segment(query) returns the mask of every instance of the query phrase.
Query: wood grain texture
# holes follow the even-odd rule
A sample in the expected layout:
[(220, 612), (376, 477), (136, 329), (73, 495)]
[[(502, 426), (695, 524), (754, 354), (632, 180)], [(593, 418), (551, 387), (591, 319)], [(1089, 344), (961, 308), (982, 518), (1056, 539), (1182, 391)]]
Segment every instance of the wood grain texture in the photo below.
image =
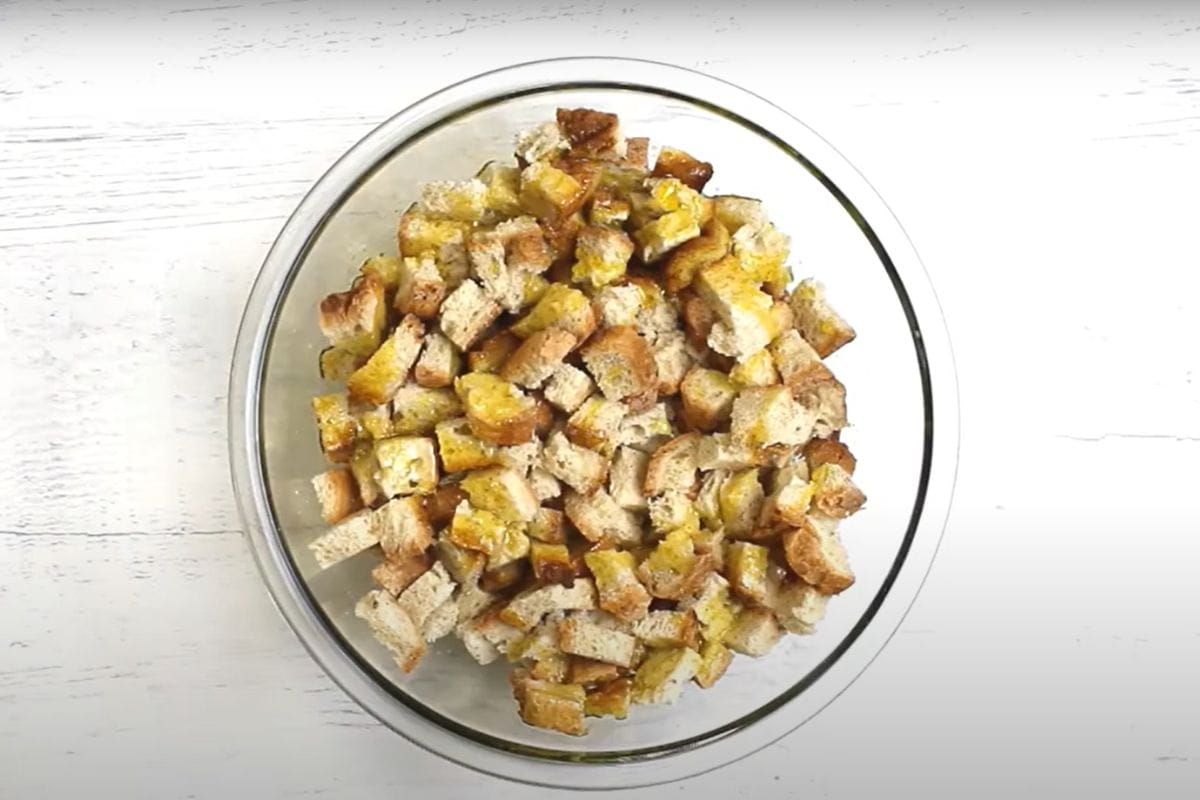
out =
[(1183, 4), (766, 4), (692, 3), (685, 14), (667, 2), (539, 4), (428, 3), (80, 4), (0, 1), (0, 416), (0, 621), (0, 797), (61, 797), (102, 787), (121, 797), (376, 797), (420, 785), (424, 797), (527, 796), (526, 791), (449, 766), (381, 728), (330, 683), (271, 608), (242, 539), (227, 472), (225, 406), (228, 363), (243, 300), (275, 232), (309, 186), (336, 157), (390, 113), (448, 82), (515, 61), (581, 53), (620, 54), (696, 66), (779, 102), (837, 145), (890, 202), (920, 251), (942, 301), (956, 350), (963, 409), (962, 461), (955, 508), (935, 570), (901, 632), (855, 687), (798, 733), (737, 765), (659, 792), (684, 796), (866, 796), (990, 797), (1070, 795), (1184, 797), (1199, 783), (1200, 625), (1196, 620), (1194, 477), (1200, 464), (1199, 340), (1195, 186), (1200, 185), (1200, 12)]

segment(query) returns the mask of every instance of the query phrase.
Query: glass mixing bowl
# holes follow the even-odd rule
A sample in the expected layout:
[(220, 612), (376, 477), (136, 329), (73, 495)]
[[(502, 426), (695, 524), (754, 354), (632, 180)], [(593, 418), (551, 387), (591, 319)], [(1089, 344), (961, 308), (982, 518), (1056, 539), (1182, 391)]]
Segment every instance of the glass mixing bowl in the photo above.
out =
[[(848, 686), (893, 634), (924, 579), (940, 540), (954, 482), (958, 429), (956, 384), (948, 338), (933, 291), (912, 246), (892, 214), (861, 175), (822, 138), (776, 106), (733, 85), (689, 70), (643, 61), (587, 58), (531, 63), (491, 72), (444, 89), (385, 121), (334, 164), (302, 201), (269, 252), (248, 302), (238, 337), (230, 388), (230, 446), (235, 488), (254, 554), (276, 604), (313, 656), (367, 711), (417, 745), (467, 767), (518, 781), (576, 788), (630, 787), (679, 779), (728, 763), (771, 743), (806, 721)], [(371, 552), (320, 572), (305, 546), (324, 529), (309, 481), (324, 468), (309, 405), (310, 397), (329, 390), (317, 373), (318, 352), (325, 346), (315, 318), (320, 298), (345, 288), (366, 255), (394, 251), (396, 221), (422, 181), (469, 177), (488, 159), (510, 159), (515, 132), (553, 118), (557, 106), (596, 108), (619, 113), (626, 133), (679, 147), (716, 165), (708, 191), (762, 198), (773, 221), (792, 237), (792, 263), (798, 276), (815, 275), (826, 284), (831, 301), (859, 332), (856, 341), (830, 358), (831, 366), (847, 387), (851, 423), (844, 437), (860, 459), (856, 480), (870, 497), (866, 507), (842, 526), (857, 583), (832, 602), (814, 636), (788, 636), (764, 659), (737, 657), (725, 677), (709, 691), (691, 686), (674, 707), (635, 707), (627, 720), (592, 719), (588, 736), (574, 738), (526, 726), (518, 718), (502, 662), (480, 668), (451, 636), (437, 643), (413, 675), (403, 675), (353, 612), (354, 603), (370, 586)]]

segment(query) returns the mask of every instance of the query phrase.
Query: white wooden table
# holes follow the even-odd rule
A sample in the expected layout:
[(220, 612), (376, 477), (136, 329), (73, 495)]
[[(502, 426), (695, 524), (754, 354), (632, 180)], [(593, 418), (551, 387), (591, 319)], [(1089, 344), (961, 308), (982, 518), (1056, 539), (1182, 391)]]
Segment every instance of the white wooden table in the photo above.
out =
[(907, 227), (941, 296), (956, 349), (964, 413), (958, 494), (942, 550), (920, 600), (882, 656), (834, 706), (789, 738), (731, 768), (654, 792), (654, 796), (1011, 797), (1196, 797), (1200, 791), (1200, 349), (1200, 205), (1200, 7), (1182, 3), (844, 4), (616, 3), (598, 0), (562, 6), (511, 3), (213, 3), (211, 7), (13, 2), (0, 6), (0, 492), (0, 797), (380, 797), (408, 789), (425, 797), (527, 797), (529, 791), (455, 768), (409, 745), (356, 708), (311, 661), (273, 608), (253, 567), (231, 496), (226, 457), (226, 379), (235, 327), (255, 271), (287, 213), (333, 158), (395, 110), (448, 82), (513, 61), (572, 54), (623, 54), (698, 67), (778, 101), (836, 144), (874, 183)]

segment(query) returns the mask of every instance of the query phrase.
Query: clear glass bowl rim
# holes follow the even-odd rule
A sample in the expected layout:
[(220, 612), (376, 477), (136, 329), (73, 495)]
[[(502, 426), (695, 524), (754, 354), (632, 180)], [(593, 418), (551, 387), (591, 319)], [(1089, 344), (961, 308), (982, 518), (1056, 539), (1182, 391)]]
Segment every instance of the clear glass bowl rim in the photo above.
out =
[[(229, 386), (229, 446), (234, 489), (251, 549), (274, 603), (308, 651), (336, 683), (372, 715), (416, 745), (460, 765), (495, 776), (529, 784), (578, 789), (631, 788), (682, 779), (731, 763), (780, 739), (819, 712), (862, 673), (894, 633), (920, 589), (940, 543), (953, 492), (958, 460), (959, 417), (957, 382), (948, 332), (934, 290), (909, 238), (887, 205), (857, 169), (824, 139), (776, 105), (731, 83), (682, 67), (635, 59), (582, 57), (529, 62), (483, 73), (437, 91), (389, 118), (350, 149), (315, 183), (285, 224), (266, 257), (250, 294), (237, 336)], [(276, 313), (307, 250), (327, 219), (369, 174), (414, 137), (474, 107), (529, 93), (583, 87), (638, 89), (687, 100), (758, 132), (791, 154), (838, 199), (870, 241), (890, 275), (910, 323), (925, 396), (925, 449), (921, 481), (903, 551), (864, 619), (823, 668), (771, 704), (738, 721), (740, 725), (666, 751), (558, 756), (521, 747), (501, 749), (473, 738), (469, 731), (454, 732), (404, 705), (343, 648), (300, 579), (273, 520), (260, 451), (260, 387)], [(807, 711), (788, 707), (802, 691), (814, 700)]]

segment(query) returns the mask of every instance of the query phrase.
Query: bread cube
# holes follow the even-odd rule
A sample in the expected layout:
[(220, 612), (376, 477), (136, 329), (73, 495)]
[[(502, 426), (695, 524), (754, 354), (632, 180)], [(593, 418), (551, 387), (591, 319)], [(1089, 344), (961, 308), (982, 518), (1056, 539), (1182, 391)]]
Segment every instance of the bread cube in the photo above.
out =
[(519, 198), (520, 184), (520, 169), (494, 161), (486, 163), (476, 176), (485, 186), (484, 207), (494, 215), (502, 217), (514, 217), (521, 213)]
[(401, 561), (422, 553), (433, 543), (433, 530), (420, 497), (409, 495), (391, 500), (373, 512), (372, 523), (378, 527), (377, 537), (386, 557), (394, 560)]
[(439, 324), (443, 333), (455, 346), (464, 351), (469, 350), (501, 313), (501, 307), (487, 296), (479, 284), (471, 280), (465, 280), (447, 296), (441, 306)]
[(521, 132), (517, 135), (514, 145), (514, 152), (517, 157), (527, 163), (554, 158), (571, 145), (561, 130), (557, 122), (550, 121)]
[(732, 651), (723, 644), (717, 641), (706, 641), (699, 650), (700, 662), (694, 680), (703, 689), (711, 688), (723, 675), (732, 661)]
[(572, 151), (582, 156), (602, 156), (614, 153), (623, 141), (620, 135), (619, 119), (616, 114), (581, 108), (572, 109), (558, 108), (556, 114), (557, 125), (568, 141)]
[(494, 467), (471, 472), (462, 479), (460, 485), (467, 494), (473, 507), (491, 512), (506, 522), (530, 522), (540, 506), (528, 483), (518, 471), (505, 467)]
[(639, 544), (642, 536), (642, 527), (635, 515), (619, 506), (613, 498), (601, 487), (587, 496), (574, 491), (568, 492), (564, 499), (564, 511), (567, 517), (587, 540), (594, 543), (608, 543), (626, 546)]
[(599, 313), (601, 323), (603, 327), (631, 326), (635, 324), (642, 305), (643, 293), (636, 284), (607, 285), (596, 293), (593, 302)]
[(461, 358), (458, 351), (442, 333), (432, 332), (425, 337), (424, 346), (414, 368), (414, 379), (420, 386), (428, 388), (442, 388), (451, 386), (454, 379), (461, 370)]
[(653, 452), (648, 463), (643, 489), (649, 498), (671, 489), (682, 491), (690, 491), (696, 483), (697, 463), (697, 449), (703, 437), (697, 433), (687, 433), (674, 438)]
[(656, 648), (671, 647), (695, 647), (699, 629), (696, 617), (688, 610), (654, 610), (633, 625), (633, 635), (650, 647)]
[(345, 394), (335, 393), (312, 398), (311, 404), (319, 431), (320, 446), (327, 459), (332, 462), (345, 462), (349, 460), (353, 452), (358, 435), (359, 425), (355, 417), (350, 413), (348, 400)]
[(475, 436), (466, 420), (460, 418), (437, 423), (435, 430), (439, 455), (446, 472), (452, 473), (492, 466), (499, 463), (498, 447)]
[(590, 397), (568, 418), (566, 432), (569, 439), (575, 444), (592, 449), (605, 455), (611, 455), (615, 449), (619, 438), (620, 425), (627, 412), (627, 408), (621, 403), (598, 397)]
[(553, 222), (568, 216), (579, 209), (586, 198), (584, 187), (571, 175), (545, 162), (538, 161), (531, 164), (521, 172), (520, 206), (523, 211), (540, 219)]
[(356, 483), (352, 474), (348, 469), (334, 468), (315, 476), (312, 480), (314, 491), (321, 506), (322, 519), (329, 524), (335, 524), (359, 509), (362, 505)]
[(338, 347), (330, 347), (321, 351), (319, 358), (319, 371), (322, 379), (333, 382), (344, 383), (352, 373), (366, 362), (367, 355), (360, 355)]
[[(463, 547), (452, 539), (449, 528), (439, 536), (435, 545), (437, 557), (454, 580), (463, 586), (475, 586), (484, 572), (488, 558), (484, 552)], [(460, 535), (463, 535), (463, 530), (460, 526)]]
[(767, 548), (742, 540), (728, 545), (725, 557), (725, 574), (733, 590), (742, 596), (760, 605), (765, 602), (767, 595), (767, 571), (769, 560)]
[(753, 387), (741, 391), (733, 403), (731, 423), (731, 435), (735, 442), (750, 448), (760, 448), (776, 444), (792, 446), (802, 444), (811, 436), (814, 419), (813, 415), (794, 401), (790, 392), (783, 386)]
[(470, 371), (475, 372), (498, 373), (502, 367), (521, 344), (522, 340), (514, 334), (506, 330), (498, 333), (481, 342), (476, 349), (467, 354), (468, 366)]
[(499, 370), (500, 377), (525, 388), (536, 388), (553, 375), (557, 368), (563, 366), (563, 358), (578, 344), (575, 335), (555, 327), (537, 332), (525, 339)]
[(812, 504), (816, 511), (827, 517), (840, 519), (851, 515), (859, 510), (866, 500), (865, 496), (852, 480), (848, 472), (839, 464), (831, 462), (820, 465), (812, 471), (811, 479), (815, 490), (812, 500)]
[(398, 667), (405, 673), (411, 672), (428, 649), (419, 627), (391, 594), (381, 590), (371, 590), (355, 605), (355, 615), (366, 622), (375, 638), (391, 653)]
[(590, 337), (596, 326), (596, 314), (589, 299), (580, 291), (561, 283), (552, 283), (530, 311), (510, 328), (513, 333), (523, 339), (539, 331), (549, 328), (557, 328), (571, 332), (580, 343)]
[(756, 284), (742, 268), (735, 257), (729, 256), (699, 270), (692, 283), (698, 294), (717, 314), (720, 321), (714, 324), (707, 340), (708, 345), (719, 353), (742, 360), (768, 345), (780, 331), (778, 319), (772, 312), (773, 299), (758, 288)]
[(572, 656), (569, 660), (566, 678), (567, 682), (587, 686), (595, 686), (619, 679), (623, 671), (617, 666), (603, 662), (577, 656)]
[(684, 420), (693, 429), (708, 432), (716, 431), (730, 418), (734, 402), (738, 395), (738, 389), (728, 376), (718, 371), (697, 366), (692, 368), (683, 379), (680, 387)]
[(539, 541), (551, 544), (565, 544), (567, 540), (563, 512), (559, 510), (545, 507), (540, 507), (535, 514), (533, 519), (528, 524), (526, 529), (529, 536)]
[(719, 505), (722, 523), (727, 534), (733, 538), (746, 537), (756, 528), (763, 508), (765, 495), (756, 467), (732, 473), (719, 489)]
[(744, 226), (751, 225), (764, 225), (769, 222), (762, 201), (756, 199), (730, 195), (720, 195), (713, 198), (715, 206), (715, 216), (731, 233), (735, 233)]
[(433, 216), (452, 219), (465, 222), (478, 222), (483, 220), (488, 210), (486, 202), (488, 192), (487, 185), (476, 177), (465, 181), (434, 181), (423, 183), (421, 189), (420, 210)]
[(596, 288), (614, 283), (623, 276), (634, 249), (633, 241), (622, 230), (596, 225), (586, 225), (580, 230), (575, 243), (576, 262), (572, 269), (572, 281)]
[(427, 388), (414, 384), (409, 384), (399, 388), (394, 396), (392, 422), (392, 434), (397, 435), (413, 436), (430, 434), (442, 422), (460, 416), (463, 412), (462, 404), (456, 394), (449, 388)]
[(432, 614), (450, 598), (456, 586), (442, 564), (436, 562), (399, 595), (397, 602), (418, 628), (422, 628)]
[(813, 438), (804, 447), (803, 454), (809, 470), (813, 471), (824, 464), (835, 464), (841, 467), (847, 474), (852, 475), (856, 466), (856, 459), (849, 449), (844, 443), (833, 439)]
[(666, 259), (663, 270), (666, 288), (669, 293), (678, 293), (691, 285), (698, 271), (725, 258), (730, 253), (731, 239), (728, 231), (719, 220), (713, 219), (704, 226), (700, 235), (676, 247)]
[(742, 225), (731, 237), (732, 254), (755, 283), (765, 283), (769, 292), (776, 297), (784, 296), (791, 275), (784, 263), (789, 253), (791, 239), (770, 223)]
[(372, 520), (372, 513), (368, 508), (346, 517), (312, 542), (308, 546), (320, 568), (325, 569), (378, 543), (378, 531)]
[(638, 668), (633, 681), (633, 702), (640, 704), (673, 704), (678, 700), (686, 683), (694, 678), (701, 663), (699, 654), (691, 648), (680, 648), (652, 650)]
[(713, 167), (711, 163), (701, 161), (681, 150), (669, 147), (663, 147), (658, 154), (652, 173), (656, 177), (668, 177), (677, 179), (690, 188), (697, 191), (702, 191), (704, 187), (711, 178), (713, 173)]
[(518, 704), (519, 715), (526, 724), (571, 735), (580, 736), (585, 734), (584, 711), (586, 695), (583, 687), (571, 684), (560, 684), (535, 679), (530, 676), (513, 677), (514, 695)]
[(782, 636), (783, 632), (771, 611), (764, 608), (745, 608), (737, 614), (733, 626), (724, 639), (724, 644), (731, 650), (737, 653), (754, 657), (766, 656)]
[(700, 625), (702, 635), (705, 641), (722, 641), (733, 626), (740, 605), (730, 598), (730, 585), (726, 579), (715, 573), (710, 573), (704, 579), (694, 597), (686, 598), (680, 603), (679, 609), (691, 611)]
[(651, 525), (656, 534), (661, 537), (680, 529), (685, 530), (691, 535), (699, 531), (699, 516), (693, 500), (683, 492), (670, 489), (648, 501), (649, 516)]
[(500, 613), (500, 620), (523, 631), (530, 631), (548, 614), (554, 611), (586, 610), (596, 608), (596, 588), (589, 578), (576, 578), (572, 585), (565, 587), (558, 584), (552, 584), (528, 590), (520, 594), (507, 604)]
[(854, 330), (826, 301), (823, 285), (812, 279), (803, 279), (797, 286), (790, 296), (790, 305), (795, 317), (795, 326), (803, 337), (813, 348), (821, 358), (826, 358), (840, 348), (854, 339), (856, 335)]
[(594, 451), (572, 444), (563, 432), (555, 431), (548, 439), (541, 457), (541, 466), (548, 472), (579, 493), (586, 494), (593, 492), (601, 486), (606, 476), (608, 467), (606, 459)]
[(713, 569), (712, 556), (696, 554), (690, 532), (685, 529), (678, 529), (665, 536), (638, 567), (637, 575), (653, 597), (677, 600), (693, 592)]
[(803, 525), (783, 533), (782, 543), (787, 564), (795, 574), (822, 594), (835, 595), (850, 587), (855, 579), (848, 563), (848, 558), (837, 534), (835, 520), (818, 520), (811, 516), (805, 520)]
[(409, 371), (416, 360), (421, 347), (424, 325), (414, 316), (410, 315), (405, 317), (393, 332), (369, 358), (366, 363), (352, 374), (347, 381), (347, 388), (350, 399), (355, 402), (378, 406), (388, 403), (407, 379)]
[(750, 355), (743, 361), (737, 364), (729, 373), (729, 378), (737, 388), (760, 387), (771, 386), (781, 382), (769, 350), (765, 348)]
[(637, 577), (635, 556), (630, 552), (621, 550), (596, 550), (584, 554), (584, 560), (594, 579), (598, 595), (598, 604), (600, 608), (621, 620), (634, 621), (645, 617), (651, 601), (650, 595)]
[(540, 541), (532, 541), (530, 547), (530, 560), (534, 574), (538, 581), (545, 584), (555, 583), (569, 584), (574, 580), (575, 570), (571, 555), (567, 547), (563, 544), (552, 544)]
[(508, 528), (504, 521), (491, 512), (477, 508), (466, 501), (459, 504), (446, 535), (447, 539), (459, 547), (483, 553), (488, 556), (501, 550), (505, 544)]
[(319, 308), (319, 326), (332, 346), (348, 353), (363, 357), (369, 356), (380, 344), (387, 319), (387, 310), (384, 283), (376, 277), (367, 275), (357, 278), (349, 291), (329, 295), (321, 301)]
[(533, 399), (527, 396), (516, 386), (494, 375), (486, 373), (470, 373), (455, 379), (455, 390), (462, 401), (468, 422), (473, 433), (481, 439), (495, 444), (514, 445), (527, 442), (533, 437), (536, 420), (536, 405)]
[(435, 490), (439, 477), (433, 439), (421, 437), (398, 436), (375, 441), (374, 453), (378, 466), (375, 479), (384, 495), (390, 497), (411, 494), (428, 494)]
[(803, 635), (811, 634), (824, 616), (829, 598), (803, 581), (794, 579), (783, 584), (776, 593), (774, 601), (771, 605), (777, 620), (784, 629), (792, 633)]
[(431, 553), (423, 552), (418, 554), (401, 559), (393, 559), (386, 556), (371, 572), (371, 578), (377, 585), (393, 596), (397, 596), (433, 565), (433, 557)]
[(642, 653), (636, 637), (600, 626), (581, 616), (569, 615), (558, 625), (559, 645), (563, 652), (574, 655), (608, 663), (625, 668), (633, 667)]
[(647, 509), (647, 502), (642, 487), (649, 458), (646, 454), (629, 447), (622, 447), (617, 450), (610, 467), (608, 488), (610, 494), (619, 506), (625, 509), (634, 511)]

